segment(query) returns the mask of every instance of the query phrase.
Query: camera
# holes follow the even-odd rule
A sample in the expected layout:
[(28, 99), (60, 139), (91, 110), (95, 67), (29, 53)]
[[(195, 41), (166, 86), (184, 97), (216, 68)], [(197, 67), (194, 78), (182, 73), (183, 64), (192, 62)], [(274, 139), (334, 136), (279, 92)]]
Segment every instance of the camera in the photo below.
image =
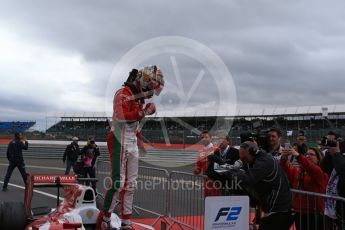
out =
[(90, 144), (95, 144), (95, 142), (96, 141), (92, 140), (91, 139)]
[(267, 151), (269, 150), (269, 141), (268, 134), (269, 130), (259, 130), (261, 131), (253, 132), (249, 132), (241, 133), (240, 135), (241, 143), (245, 142), (246, 141), (255, 141), (260, 149)]
[(328, 136), (324, 136), (323, 138), (322, 136), (321, 145), (322, 145), (326, 147), (335, 147), (337, 146), (337, 142), (342, 143), (343, 141), (343, 139), (342, 138), (338, 138), (335, 140), (330, 140), (326, 137)]
[(233, 165), (227, 164), (220, 165), (215, 162), (214, 169), (214, 171), (220, 174), (227, 172), (232, 171), (240, 170), (243, 166), (243, 162), (241, 160), (237, 160)]

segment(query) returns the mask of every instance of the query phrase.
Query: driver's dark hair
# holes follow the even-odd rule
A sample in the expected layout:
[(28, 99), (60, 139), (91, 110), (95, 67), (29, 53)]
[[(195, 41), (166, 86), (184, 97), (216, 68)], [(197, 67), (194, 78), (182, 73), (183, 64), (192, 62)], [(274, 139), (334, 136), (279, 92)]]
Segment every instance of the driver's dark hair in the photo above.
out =
[(138, 71), (137, 69), (132, 69), (132, 70), (130, 73), (129, 71), (129, 75), (126, 81), (127, 82), (129, 83), (135, 81), (137, 77)]

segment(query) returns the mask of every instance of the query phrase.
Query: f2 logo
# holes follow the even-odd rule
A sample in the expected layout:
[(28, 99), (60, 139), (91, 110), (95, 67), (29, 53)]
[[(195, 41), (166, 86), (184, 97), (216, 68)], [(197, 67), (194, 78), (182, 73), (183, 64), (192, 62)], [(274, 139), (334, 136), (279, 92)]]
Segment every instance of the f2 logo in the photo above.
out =
[(229, 221), (236, 221), (238, 219), (242, 209), (242, 207), (231, 207), (233, 208), (227, 207), (225, 207), (220, 209), (215, 220), (216, 223), (222, 216), (227, 216), (226, 220)]

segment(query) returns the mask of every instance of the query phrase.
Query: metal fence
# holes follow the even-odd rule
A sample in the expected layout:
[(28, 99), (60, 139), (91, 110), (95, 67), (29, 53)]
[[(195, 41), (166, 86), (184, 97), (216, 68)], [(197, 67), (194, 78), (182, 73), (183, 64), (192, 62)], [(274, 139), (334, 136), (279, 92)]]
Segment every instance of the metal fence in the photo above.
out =
[[(138, 185), (135, 193), (134, 204), (134, 211), (140, 213), (140, 218), (149, 218), (153, 219), (152, 224), (155, 228), (164, 229), (204, 229), (204, 210), (205, 212), (204, 199), (205, 195), (204, 190), (205, 177), (183, 172), (173, 171), (169, 173), (167, 170), (148, 167), (139, 167)], [(295, 213), (294, 218), (294, 223), (291, 229), (296, 230), (317, 230), (321, 229), (328, 230), (345, 230), (345, 198), (317, 193), (292, 189)], [(110, 172), (109, 162), (99, 161), (97, 169), (97, 175), (101, 185)], [(336, 218), (331, 218), (325, 214), (324, 207), (326, 201), (336, 204)], [(255, 209), (251, 209), (249, 224), (253, 221), (255, 213)], [(250, 229), (257, 229), (256, 224), (250, 224)], [(102, 194), (106, 191), (100, 187), (97, 191)]]
[(173, 224), (181, 226), (191, 229), (203, 229), (204, 223), (204, 190), (204, 186), (203, 186), (205, 178), (202, 176), (198, 176), (188, 173), (172, 171), (169, 177), (168, 204), (168, 210), (167, 214), (170, 219), (173, 220)]
[(167, 202), (167, 198), (168, 184), (169, 174), (167, 170), (148, 167), (144, 167), (140, 166), (139, 169), (139, 175), (137, 181), (137, 189), (134, 196), (134, 204), (140, 209), (157, 216), (165, 216), (168, 207)]
[[(305, 191), (297, 190), (292, 189), (294, 201), (294, 208), (295, 212), (294, 219), (294, 224), (293, 229), (314, 230), (345, 230), (345, 198), (341, 197)], [(325, 208), (324, 207), (326, 202), (329, 204), (334, 204), (335, 211), (333, 218), (330, 217), (332, 213), (328, 211), (326, 216)]]
[[(148, 218), (152, 219), (151, 223), (155, 228), (166, 229), (204, 229), (204, 210), (205, 212), (204, 199), (205, 195), (204, 188), (205, 177), (183, 172), (173, 171), (169, 173), (167, 170), (140, 166), (137, 182), (137, 189), (134, 198), (134, 213), (140, 214), (140, 218)], [(107, 182), (110, 177), (110, 163), (107, 161), (99, 161), (97, 164), (97, 170), (96, 174), (99, 180), (98, 193), (104, 195)]]

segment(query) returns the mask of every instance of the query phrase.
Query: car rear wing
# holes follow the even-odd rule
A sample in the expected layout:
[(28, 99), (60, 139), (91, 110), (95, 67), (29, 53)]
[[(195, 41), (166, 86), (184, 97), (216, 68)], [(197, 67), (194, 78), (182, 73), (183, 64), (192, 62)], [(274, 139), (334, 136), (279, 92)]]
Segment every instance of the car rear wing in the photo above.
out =
[(69, 175), (51, 174), (33, 174), (35, 175), (31, 175), (31, 180), (33, 184), (34, 187), (45, 187), (50, 185), (57, 186), (61, 185), (62, 184), (66, 184), (77, 183), (78, 181), (77, 176), (73, 175)]

